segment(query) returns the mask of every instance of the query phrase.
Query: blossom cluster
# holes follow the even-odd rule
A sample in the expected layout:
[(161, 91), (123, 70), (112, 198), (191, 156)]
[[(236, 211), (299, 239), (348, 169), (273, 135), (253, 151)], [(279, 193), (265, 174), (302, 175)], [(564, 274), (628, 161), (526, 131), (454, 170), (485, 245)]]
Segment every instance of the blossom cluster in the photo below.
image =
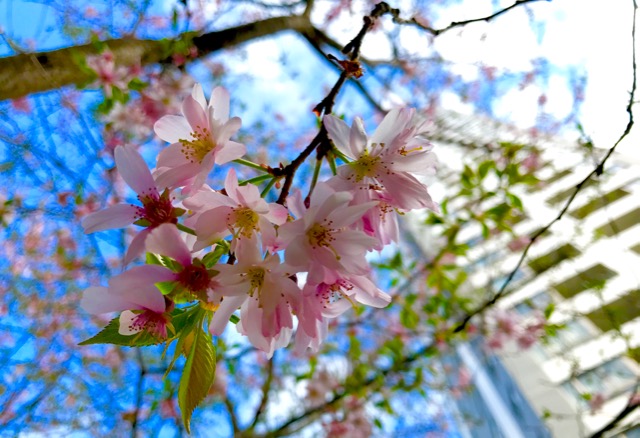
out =
[(391, 110), (371, 136), (367, 136), (361, 119), (356, 118), (351, 127), (334, 115), (324, 115), (323, 124), (329, 139), (344, 162), (330, 179), (317, 183), (306, 200), (297, 189), (281, 203), (268, 202), (256, 184), (239, 182), (235, 170), (229, 167), (223, 189), (215, 190), (205, 183), (214, 166), (223, 166), (246, 155), (246, 146), (232, 140), (241, 126), (241, 118), (229, 116), (230, 94), (222, 87), (215, 88), (208, 103), (198, 83), (182, 103), (182, 115), (164, 115), (154, 126), (157, 136), (171, 144), (158, 154), (155, 170), (150, 170), (138, 151), (130, 145), (117, 146), (113, 156), (122, 179), (137, 193), (138, 205), (118, 204), (84, 217), (82, 224), (87, 233), (135, 224), (142, 227), (127, 249), (124, 261), (126, 266), (147, 253), (155, 263), (134, 266), (109, 280), (108, 287), (94, 286), (85, 290), (81, 305), (92, 314), (120, 311), (119, 334), (124, 335), (146, 332), (161, 340), (173, 337), (172, 310), (195, 304), (209, 312), (209, 332), (220, 336), (232, 319), (239, 333), (247, 337), (253, 345), (271, 355), (275, 349), (288, 345), (295, 331), (296, 348), (317, 350), (327, 334), (328, 322), (358, 303), (380, 308), (385, 307), (392, 299), (373, 282), (367, 254), (398, 239), (397, 214), (419, 208), (437, 208), (419, 177), (433, 171), (436, 163), (431, 144), (424, 138), (425, 123), (412, 109)]

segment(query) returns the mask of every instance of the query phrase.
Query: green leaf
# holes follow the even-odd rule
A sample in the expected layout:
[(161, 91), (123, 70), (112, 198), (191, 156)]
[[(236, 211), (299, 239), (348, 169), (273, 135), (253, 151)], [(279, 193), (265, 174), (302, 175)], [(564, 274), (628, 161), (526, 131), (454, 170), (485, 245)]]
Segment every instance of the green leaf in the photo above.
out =
[(487, 175), (490, 168), (494, 167), (494, 163), (491, 159), (486, 161), (482, 162), (479, 167), (478, 172), (480, 179), (481, 180), (483, 180)]
[(222, 255), (224, 255), (228, 250), (227, 245), (216, 245), (214, 251), (209, 252), (202, 258), (202, 262), (207, 269), (211, 268), (218, 262)]
[(190, 433), (190, 422), (193, 411), (206, 397), (213, 382), (215, 376), (216, 358), (215, 352), (210, 335), (199, 328), (194, 332), (194, 338), (188, 353), (187, 358), (180, 381), (178, 393), (178, 400), (185, 429)]

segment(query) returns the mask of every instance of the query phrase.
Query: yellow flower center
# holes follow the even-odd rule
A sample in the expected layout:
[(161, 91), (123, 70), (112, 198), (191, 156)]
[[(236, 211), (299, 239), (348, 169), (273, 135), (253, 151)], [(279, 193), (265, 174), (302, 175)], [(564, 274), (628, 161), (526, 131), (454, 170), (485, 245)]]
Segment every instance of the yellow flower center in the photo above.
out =
[(366, 177), (373, 177), (377, 174), (378, 168), (378, 164), (380, 161), (380, 157), (376, 155), (376, 156), (369, 155), (368, 150), (365, 150), (364, 154), (357, 160), (350, 163), (349, 164), (353, 169), (356, 175), (356, 181), (358, 182), (362, 181)]
[(260, 295), (260, 291), (264, 282), (265, 272), (264, 268), (258, 267), (252, 267), (247, 272), (247, 276), (250, 282), (250, 289), (249, 294), (252, 298), (256, 290), (258, 291), (258, 295)]
[(182, 145), (181, 151), (187, 159), (193, 162), (201, 163), (205, 156), (217, 146), (211, 139), (210, 132), (207, 128), (200, 129), (198, 126), (197, 130), (191, 133), (191, 140), (181, 139), (179, 141)]
[(235, 214), (235, 223), (231, 223), (230, 226), (238, 229), (238, 234), (246, 237), (250, 237), (254, 230), (258, 230), (258, 226), (259, 216), (254, 211), (247, 207), (240, 207), (233, 210)]
[(315, 223), (312, 227), (307, 230), (306, 235), (312, 248), (315, 249), (319, 247), (326, 247), (332, 251), (335, 255), (339, 261), (340, 257), (331, 245), (335, 238), (331, 232), (335, 231), (330, 228), (326, 227), (319, 223)]

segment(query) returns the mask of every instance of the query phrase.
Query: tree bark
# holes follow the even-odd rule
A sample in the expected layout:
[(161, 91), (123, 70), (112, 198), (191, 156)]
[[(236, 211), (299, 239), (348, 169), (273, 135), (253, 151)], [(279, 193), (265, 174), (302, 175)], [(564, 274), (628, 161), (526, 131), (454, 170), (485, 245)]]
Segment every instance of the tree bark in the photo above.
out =
[[(79, 85), (91, 80), (91, 75), (78, 67), (75, 58), (100, 54), (97, 44), (86, 44), (47, 52), (21, 54), (0, 59), (0, 100), (19, 98), (34, 93), (47, 91), (70, 85)], [(251, 40), (288, 30), (305, 33), (313, 29), (311, 22), (306, 16), (290, 15), (292, 16), (275, 17), (197, 36), (193, 33), (182, 34), (179, 39), (190, 40), (197, 49), (199, 57), (221, 49), (233, 47)], [(128, 67), (139, 64), (145, 65), (167, 61), (167, 42), (158, 40), (144, 40), (133, 38), (121, 38), (103, 41), (114, 54), (116, 65)]]

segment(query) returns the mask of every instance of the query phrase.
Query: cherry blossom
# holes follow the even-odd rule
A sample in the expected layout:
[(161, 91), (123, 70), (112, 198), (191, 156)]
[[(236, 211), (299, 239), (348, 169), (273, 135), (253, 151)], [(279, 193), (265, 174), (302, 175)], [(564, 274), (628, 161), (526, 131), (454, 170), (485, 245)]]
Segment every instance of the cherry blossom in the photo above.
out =
[(236, 172), (232, 169), (228, 172), (225, 182), (225, 189), (227, 196), (211, 190), (202, 190), (183, 202), (186, 208), (196, 211), (200, 211), (194, 226), (198, 238), (193, 250), (202, 249), (231, 234), (235, 237), (231, 249), (235, 250), (235, 243), (237, 239), (252, 237), (259, 232), (262, 237), (262, 242), (268, 250), (275, 245), (276, 231), (273, 225), (281, 225), (286, 222), (288, 215), (287, 209), (279, 204), (269, 203), (262, 199), (258, 187), (250, 183), (239, 187)]
[(215, 292), (220, 298), (220, 306), (213, 316), (209, 330), (215, 335), (222, 334), (232, 314), (241, 306), (240, 322), (237, 327), (239, 332), (247, 336), (253, 345), (272, 355), (274, 350), (289, 343), (293, 328), (292, 309), (300, 307), (300, 291), (296, 283), (290, 279), (277, 254), (268, 254), (263, 258), (256, 238), (248, 238), (238, 242), (236, 253), (237, 261), (235, 265), (217, 265), (216, 270), (220, 271), (217, 277), (218, 285)]
[(310, 207), (305, 209), (298, 196), (289, 198), (288, 203), (291, 210), (298, 216), (297, 220), (282, 225), (278, 230), (279, 248), (285, 248), (285, 262), (299, 272), (309, 272), (309, 281), (316, 283), (324, 282), (331, 283), (346, 275), (363, 275), (368, 273), (369, 266), (365, 258), (366, 252), (377, 244), (377, 240), (360, 231), (348, 228), (355, 222), (360, 219), (366, 212), (378, 203), (370, 202), (357, 205), (349, 205), (354, 196), (347, 192), (334, 192), (327, 184), (318, 184), (310, 199)]
[(348, 278), (340, 278), (331, 284), (324, 283), (316, 284), (306, 283), (303, 289), (303, 306), (298, 312), (299, 325), (296, 334), (296, 347), (300, 352), (309, 347), (316, 353), (327, 334), (327, 318), (335, 318), (356, 304), (354, 300), (363, 304), (378, 308), (386, 307), (391, 302), (391, 297), (382, 291), (369, 279), (363, 276), (353, 276)]
[(229, 94), (223, 87), (216, 87), (213, 91), (209, 103), (207, 104), (201, 85), (195, 84), (191, 95), (186, 97), (182, 106), (182, 116), (167, 115), (158, 120), (154, 126), (156, 134), (171, 145), (159, 153), (155, 175), (160, 186), (169, 188), (184, 187), (187, 194), (201, 187), (215, 164), (223, 164), (241, 157), (245, 152), (245, 146), (229, 139), (241, 127), (241, 120), (237, 117), (229, 118)]
[(142, 253), (146, 236), (154, 228), (163, 223), (177, 223), (177, 217), (181, 211), (174, 209), (167, 189), (160, 195), (155, 181), (143, 159), (137, 151), (131, 147), (118, 146), (114, 153), (116, 165), (123, 179), (137, 194), (142, 207), (129, 204), (117, 204), (100, 211), (89, 214), (81, 221), (86, 234), (111, 229), (120, 228), (142, 219), (147, 228), (136, 235), (132, 241), (125, 256), (124, 263), (127, 264)]
[(435, 155), (431, 152), (432, 146), (423, 136), (425, 125), (411, 108), (391, 110), (385, 117), (372, 136), (368, 139), (361, 119), (356, 117), (351, 128), (342, 120), (332, 115), (325, 115), (323, 120), (329, 136), (339, 151), (354, 160), (338, 168), (338, 176), (346, 189), (385, 192), (390, 205), (405, 210), (424, 208), (437, 209), (436, 204), (432, 200), (425, 185), (417, 179), (415, 175), (427, 175), (433, 172), (437, 161)]
[(109, 98), (112, 94), (112, 88), (115, 87), (122, 89), (127, 89), (129, 73), (125, 67), (116, 67), (113, 53), (107, 50), (96, 56), (87, 56), (86, 61), (88, 67), (95, 71), (98, 77), (97, 81), (103, 86), (105, 94)]
[(88, 312), (92, 314), (102, 314), (121, 310), (119, 331), (120, 335), (131, 335), (144, 330), (160, 338), (167, 338), (167, 333), (166, 329), (169, 322), (166, 300), (160, 291), (152, 284), (145, 287), (139, 287), (126, 293), (120, 290), (116, 291), (111, 288), (92, 286), (85, 290), (80, 305)]

